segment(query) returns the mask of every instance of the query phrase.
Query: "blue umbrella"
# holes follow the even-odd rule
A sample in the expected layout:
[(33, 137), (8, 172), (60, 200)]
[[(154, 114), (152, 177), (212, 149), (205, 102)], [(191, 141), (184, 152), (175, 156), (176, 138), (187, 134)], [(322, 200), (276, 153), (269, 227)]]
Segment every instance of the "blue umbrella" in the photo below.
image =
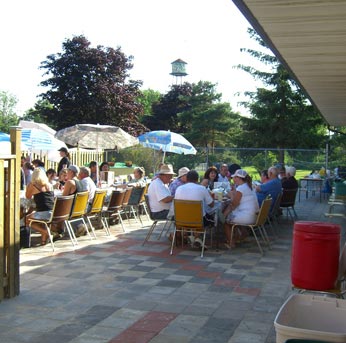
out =
[[(48, 159), (54, 161), (58, 158), (60, 159), (59, 155), (57, 151), (62, 147), (68, 148), (65, 143), (57, 139), (49, 133), (39, 129), (22, 129), (21, 146), (21, 151), (29, 151), (31, 155), (31, 153), (35, 153), (40, 154), (44, 152), (48, 153)], [(0, 151), (10, 154), (11, 147), (10, 144), (10, 135), (0, 132)], [(53, 155), (56, 153), (57, 157)]]
[(139, 143), (145, 147), (151, 148), (155, 150), (160, 150), (164, 152), (163, 158), (163, 162), (164, 160), (166, 152), (170, 152), (180, 154), (190, 154), (194, 155), (198, 152), (189, 141), (181, 135), (170, 131), (159, 130), (157, 131), (153, 131), (143, 134), (138, 137)]
[[(0, 132), (0, 151), (1, 153), (10, 154), (11, 152), (10, 135), (2, 132)], [(21, 142), (21, 150), (27, 150), (30, 148), (23, 142)]]

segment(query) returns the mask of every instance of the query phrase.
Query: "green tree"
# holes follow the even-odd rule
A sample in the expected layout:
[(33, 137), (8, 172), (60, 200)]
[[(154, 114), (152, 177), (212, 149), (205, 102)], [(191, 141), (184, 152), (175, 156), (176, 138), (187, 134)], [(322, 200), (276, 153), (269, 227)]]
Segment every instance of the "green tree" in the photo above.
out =
[(141, 81), (128, 80), (129, 72), (133, 67), (132, 56), (128, 57), (122, 52), (120, 46), (116, 49), (100, 46), (92, 48), (89, 41), (83, 36), (77, 36), (62, 42), (63, 52), (47, 56), (46, 60), (42, 62), (40, 68), (45, 71), (44, 75), (49, 78), (41, 82), (42, 86), (50, 88), (47, 92), (40, 95), (42, 100), (47, 100), (54, 107), (47, 113), (47, 117), (57, 130), (78, 123), (95, 123), (117, 125), (131, 134), (138, 134), (145, 131), (145, 127), (138, 122), (138, 116), (142, 114), (143, 106), (136, 100), (140, 94)]
[(186, 110), (179, 113), (179, 119), (181, 127), (183, 127), (187, 138), (196, 146), (208, 147), (212, 149), (216, 147), (229, 147), (234, 146), (234, 142), (239, 132), (240, 118), (239, 114), (233, 112), (230, 103), (221, 103), (221, 94), (215, 92), (215, 85), (207, 81), (200, 81), (196, 84), (192, 84), (191, 91), (191, 95), (183, 96), (180, 99), (189, 105)]
[(178, 118), (178, 114), (190, 107), (187, 101), (184, 97), (185, 96), (191, 95), (191, 84), (185, 83), (181, 85), (172, 85), (169, 92), (161, 96), (160, 99), (152, 104), (152, 115), (143, 117), (143, 124), (152, 130), (170, 130), (174, 132), (182, 132), (183, 129)]
[[(266, 147), (283, 149), (279, 150), (278, 161), (284, 164), (284, 148), (319, 148), (325, 141), (326, 127), (321, 116), (308, 101), (296, 83), (290, 76), (287, 70), (278, 61), (275, 56), (271, 55), (267, 49), (265, 52), (248, 49), (241, 49), (264, 64), (269, 71), (261, 71), (249, 66), (239, 65), (239, 68), (251, 74), (254, 78), (263, 82), (264, 88), (259, 88), (254, 92), (245, 92), (250, 100), (241, 103), (250, 110), (251, 118), (243, 118), (243, 127), (244, 133), (240, 144), (245, 147)], [(262, 48), (266, 45), (253, 29), (249, 29), (250, 36), (256, 40)]]
[(0, 91), (0, 131), (2, 132), (9, 133), (9, 130), (10, 126), (14, 126), (18, 124), (18, 118), (15, 112), (15, 108), (18, 102), (16, 97), (13, 95), (9, 93), (4, 91)]
[(152, 113), (152, 105), (157, 102), (158, 102), (161, 97), (161, 93), (157, 91), (155, 91), (151, 89), (147, 89), (142, 91), (141, 92), (137, 99), (137, 100), (143, 107), (143, 111), (144, 115), (151, 115)]
[(50, 121), (49, 117), (49, 113), (53, 110), (53, 105), (51, 104), (46, 100), (40, 100), (35, 104), (34, 108), (32, 108), (26, 111), (23, 117), (23, 120), (32, 121), (39, 123), (44, 123), (52, 127), (53, 128), (55, 128), (55, 123)]

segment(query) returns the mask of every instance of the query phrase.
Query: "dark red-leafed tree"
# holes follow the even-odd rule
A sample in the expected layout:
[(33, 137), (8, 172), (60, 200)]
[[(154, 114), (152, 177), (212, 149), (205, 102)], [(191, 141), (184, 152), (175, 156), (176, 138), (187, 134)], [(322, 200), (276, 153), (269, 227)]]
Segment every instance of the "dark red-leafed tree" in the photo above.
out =
[(49, 88), (47, 92), (40, 95), (42, 100), (46, 100), (52, 105), (52, 109), (46, 109), (43, 115), (52, 126), (58, 130), (79, 123), (103, 124), (119, 126), (129, 133), (135, 135), (140, 134), (148, 130), (138, 121), (138, 117), (143, 111), (143, 106), (136, 100), (140, 92), (141, 81), (129, 80), (129, 70), (133, 69), (132, 56), (128, 57), (122, 52), (120, 46), (116, 49), (100, 46), (93, 48), (88, 40), (83, 36), (77, 36), (62, 42), (63, 52), (47, 56), (46, 60), (41, 63), (40, 69), (45, 70), (44, 76), (48, 78), (41, 82), (42, 86)]

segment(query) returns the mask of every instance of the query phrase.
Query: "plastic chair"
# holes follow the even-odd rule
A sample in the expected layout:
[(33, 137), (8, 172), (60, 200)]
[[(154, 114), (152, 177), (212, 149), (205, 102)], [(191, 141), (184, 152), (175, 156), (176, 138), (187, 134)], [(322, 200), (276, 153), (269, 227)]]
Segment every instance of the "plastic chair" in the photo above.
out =
[[(165, 223), (158, 238), (158, 241), (161, 237), (161, 236), (167, 225), (169, 223), (171, 224), (171, 221), (168, 219), (157, 219), (153, 218), (152, 212), (150, 206), (149, 198), (148, 194), (145, 194), (145, 200), (146, 204), (149, 214), (150, 219), (153, 221), (152, 225), (151, 225), (147, 234), (142, 244), (143, 245), (149, 240), (155, 228), (159, 222), (165, 222)], [(170, 225), (169, 225), (168, 230), (170, 226)]]
[(73, 246), (78, 245), (78, 242), (72, 226), (72, 223), (81, 221), (84, 224), (90, 239), (92, 239), (89, 230), (85, 221), (84, 216), (85, 215), (87, 211), (88, 203), (89, 191), (85, 191), (83, 192), (79, 192), (75, 194), (75, 197), (70, 216), (69, 217), (66, 221), (66, 226), (71, 242)]
[(271, 209), (267, 219), (267, 221), (275, 239), (277, 236), (274, 227), (274, 225), (278, 225), (279, 224), (278, 219), (280, 209), (280, 205), (283, 193), (282, 192), (277, 195), (274, 205)]
[[(295, 206), (296, 196), (298, 190), (297, 188), (295, 189), (283, 189), (283, 192), (280, 204), (281, 209), (282, 208), (286, 208), (286, 217), (290, 216), (291, 219), (294, 220), (298, 218), (297, 214), (294, 207)], [(293, 211), (293, 216), (292, 214)]]
[(71, 195), (67, 196), (59, 196), (55, 197), (54, 205), (51, 216), (48, 220), (40, 219), (36, 219), (32, 218), (28, 220), (29, 222), (29, 226), (31, 229), (31, 224), (35, 222), (40, 223), (44, 225), (47, 231), (53, 251), (55, 250), (54, 246), (53, 237), (51, 233), (51, 226), (59, 224), (62, 222), (66, 224), (66, 222), (70, 215), (75, 195)]
[[(147, 187), (148, 186), (144, 186), (144, 187), (137, 188), (133, 188), (132, 191), (130, 198), (128, 202), (128, 206), (126, 210), (130, 216), (132, 214), (136, 222), (140, 221), (142, 227), (143, 227), (143, 223), (140, 214), (140, 210), (141, 202), (145, 201), (144, 197)], [(147, 214), (147, 211), (145, 207), (144, 206), (144, 210)]]
[(147, 194), (149, 186), (149, 184), (146, 184), (145, 189), (139, 204), (139, 211), (140, 213), (140, 208), (143, 208), (143, 210), (146, 216), (148, 221), (150, 220), (150, 217), (148, 213), (148, 210), (145, 199), (145, 195)]
[(124, 198), (126, 191), (124, 190), (113, 190), (110, 199), (108, 206), (102, 210), (102, 218), (103, 226), (105, 229), (107, 235), (111, 235), (110, 231), (109, 220), (112, 218), (118, 218), (124, 232), (125, 232), (124, 226), (123, 223), (121, 216), (121, 211)]
[(248, 225), (237, 223), (229, 223), (232, 225), (231, 230), (231, 241), (233, 238), (233, 233), (235, 229), (239, 226), (248, 227), (251, 231), (255, 239), (261, 254), (263, 255), (263, 250), (256, 234), (256, 230), (259, 232), (261, 237), (266, 244), (270, 247), (270, 242), (265, 228), (265, 224), (269, 215), (272, 199), (267, 197), (267, 198), (263, 200), (262, 204), (259, 211), (257, 215), (256, 222), (253, 224), (246, 224)]
[[(330, 218), (333, 217), (337, 217), (346, 218), (346, 185), (342, 182), (335, 182), (335, 186), (331, 195), (329, 198), (328, 203), (329, 207), (328, 208), (328, 212), (324, 215)], [(335, 211), (336, 206), (338, 208), (338, 212)], [(341, 206), (341, 211), (340, 209)]]
[(203, 205), (203, 201), (180, 200), (176, 199), (174, 201), (174, 215), (175, 227), (172, 241), (170, 254), (172, 255), (177, 232), (181, 232), (182, 242), (183, 246), (184, 233), (187, 232), (200, 234), (204, 234), (203, 235), (201, 254), (202, 259), (204, 255), (205, 242), (206, 236), (206, 227), (204, 226)]
[(89, 212), (85, 214), (85, 218), (86, 218), (94, 236), (96, 238), (95, 228), (92, 224), (91, 219), (99, 217), (101, 218), (101, 222), (104, 229), (106, 230), (106, 229), (102, 220), (102, 211), (107, 192), (107, 190), (105, 189), (96, 189), (94, 197), (91, 208)]

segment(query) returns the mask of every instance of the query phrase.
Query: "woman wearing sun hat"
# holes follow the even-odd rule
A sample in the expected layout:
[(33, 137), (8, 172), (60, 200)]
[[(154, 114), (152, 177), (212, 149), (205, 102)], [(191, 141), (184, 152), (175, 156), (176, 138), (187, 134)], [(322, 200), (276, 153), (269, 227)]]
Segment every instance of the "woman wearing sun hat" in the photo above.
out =
[(236, 186), (236, 190), (233, 192), (231, 202), (225, 209), (223, 213), (226, 218), (226, 221), (224, 227), (226, 238), (225, 246), (228, 248), (235, 246), (235, 241), (246, 237), (247, 233), (247, 230), (239, 230), (233, 232), (233, 242), (231, 239), (231, 231), (232, 223), (243, 224), (251, 224), (255, 223), (257, 214), (259, 207), (256, 194), (252, 187), (252, 180), (245, 170), (239, 168), (232, 176), (234, 182)]

